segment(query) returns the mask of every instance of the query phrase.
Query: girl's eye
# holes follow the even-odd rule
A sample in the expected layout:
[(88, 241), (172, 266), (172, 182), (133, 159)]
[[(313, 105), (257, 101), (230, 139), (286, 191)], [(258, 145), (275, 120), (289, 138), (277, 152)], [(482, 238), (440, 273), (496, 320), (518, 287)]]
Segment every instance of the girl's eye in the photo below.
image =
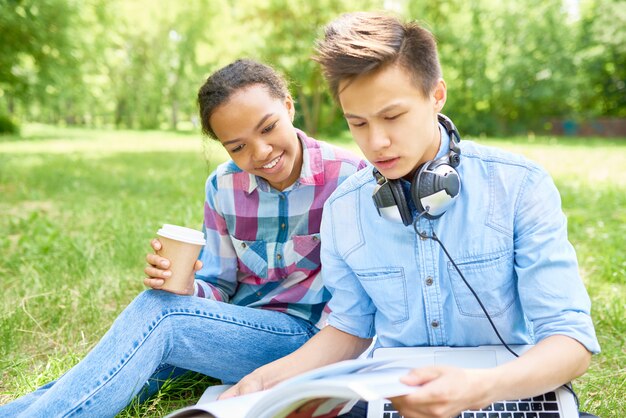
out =
[(350, 125), (354, 127), (361, 127), (365, 126), (366, 122), (351, 122)]
[(262, 131), (263, 135), (264, 134), (268, 133), (272, 131), (276, 125), (278, 121), (276, 121), (271, 124), (265, 127)]
[(232, 153), (235, 153), (240, 151), (244, 148), (245, 144), (241, 144), (232, 149), (231, 150)]

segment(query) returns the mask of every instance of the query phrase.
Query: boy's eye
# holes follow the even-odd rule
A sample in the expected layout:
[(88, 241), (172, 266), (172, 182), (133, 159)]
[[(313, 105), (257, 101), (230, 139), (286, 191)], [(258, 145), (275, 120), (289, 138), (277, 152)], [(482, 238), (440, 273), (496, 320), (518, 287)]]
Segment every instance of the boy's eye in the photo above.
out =
[(391, 116), (386, 116), (385, 119), (388, 120), (394, 120), (398, 118), (404, 114), (405, 113), (398, 113), (400, 114), (396, 114)]
[(262, 131), (263, 134), (265, 134), (273, 130), (276, 125), (278, 121), (276, 121), (271, 124), (265, 127)]
[(235, 153), (240, 151), (244, 148), (245, 144), (241, 144), (237, 146), (232, 149), (231, 150), (232, 153)]
[(349, 122), (350, 125), (354, 127), (362, 127), (367, 123), (365, 122)]

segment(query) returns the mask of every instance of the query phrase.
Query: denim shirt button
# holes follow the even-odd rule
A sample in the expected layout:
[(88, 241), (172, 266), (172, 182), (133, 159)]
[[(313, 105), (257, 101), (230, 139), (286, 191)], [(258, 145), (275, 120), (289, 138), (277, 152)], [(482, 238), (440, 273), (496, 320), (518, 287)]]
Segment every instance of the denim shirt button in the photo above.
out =
[(437, 320), (433, 320), (431, 323), (431, 325), (433, 328), (437, 328), (439, 326), (439, 322)]
[(425, 281), (425, 282), (427, 286), (431, 286), (432, 285), (434, 281), (432, 277), (430, 276), (428, 276)]
[(424, 231), (423, 231), (418, 235), (420, 235), (420, 239), (423, 240), (423, 241), (428, 239), (427, 236), (426, 232)]

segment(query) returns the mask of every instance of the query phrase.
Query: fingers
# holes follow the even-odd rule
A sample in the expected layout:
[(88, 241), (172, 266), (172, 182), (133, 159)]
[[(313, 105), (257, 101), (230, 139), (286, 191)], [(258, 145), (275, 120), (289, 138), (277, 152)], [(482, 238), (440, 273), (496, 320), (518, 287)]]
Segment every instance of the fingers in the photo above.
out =
[(165, 269), (169, 268), (170, 264), (169, 260), (160, 256), (159, 255), (150, 253), (146, 255), (146, 262), (151, 265), (157, 267), (164, 269)]
[(459, 392), (466, 382), (463, 369), (437, 366), (414, 369), (400, 379), (403, 383), (413, 386), (418, 386), (415, 391), (407, 395), (390, 399), (403, 416), (408, 418), (417, 417), (443, 417), (456, 416), (455, 411), (463, 410), (467, 403), (467, 399), (459, 398)]
[(157, 290), (161, 289), (165, 282), (165, 281), (161, 279), (145, 278), (144, 279), (144, 285), (153, 289)]
[(263, 380), (258, 374), (250, 374), (245, 377), (238, 383), (230, 388), (219, 396), (218, 399), (225, 399), (246, 394), (260, 391), (264, 389)]
[[(144, 273), (148, 276), (144, 280), (144, 285), (154, 289), (161, 289), (165, 282), (165, 279), (171, 277), (171, 271), (167, 270), (170, 266), (169, 260), (153, 253), (151, 253), (146, 255), (146, 261), (149, 265), (144, 268)], [(161, 242), (157, 239), (152, 239), (151, 244), (152, 248), (157, 252), (161, 247)]]
[(144, 268), (144, 272), (147, 276), (151, 278), (164, 279), (171, 277), (171, 271), (167, 270), (165, 270), (148, 265)]
[(226, 399), (234, 397), (239, 396), (239, 394), (238, 385), (234, 385), (219, 395), (217, 399), (222, 400), (222, 399)]
[(407, 385), (416, 386), (414, 391), (407, 395), (390, 399), (401, 415), (407, 418), (420, 418), (424, 417), (443, 418), (458, 415), (461, 410), (478, 408), (489, 400), (489, 393), (478, 382), (488, 381), (490, 371), (483, 369), (466, 369), (449, 366), (431, 366), (412, 370), (399, 380)]
[(410, 405), (414, 407), (418, 405), (426, 405), (440, 402), (443, 397), (441, 385), (441, 377), (445, 374), (447, 369), (439, 367), (425, 367), (411, 370), (408, 374), (400, 378), (401, 382), (410, 386), (419, 386), (416, 390), (409, 395), (397, 398), (392, 400), (393, 402), (403, 406)]
[(401, 378), (400, 381), (405, 384), (411, 386), (415, 386), (422, 385), (440, 377), (442, 373), (441, 369), (433, 367), (423, 368), (413, 369), (406, 375)]
[[(144, 273), (148, 276), (144, 280), (145, 285), (154, 289), (161, 289), (163, 286), (166, 280), (172, 276), (172, 272), (169, 270), (170, 266), (170, 261), (166, 258), (154, 253), (146, 254), (146, 261), (148, 265), (144, 269)], [(194, 291), (193, 286), (185, 291), (179, 291), (167, 290), (173, 293), (188, 295), (193, 295)], [(157, 239), (153, 239), (150, 244), (155, 251), (161, 250), (161, 242)], [(193, 269), (195, 273), (202, 268), (203, 264), (200, 260), (196, 260)]]
[[(169, 260), (157, 254), (153, 253), (148, 253), (150, 254), (146, 254), (146, 261), (150, 266), (158, 268), (162, 270), (167, 270), (170, 266)], [(157, 251), (161, 249), (161, 244), (158, 239), (154, 239), (151, 241), (151, 245), (154, 250)], [(158, 275), (154, 277), (161, 277)]]
[(151, 245), (154, 251), (158, 251), (163, 247), (158, 239), (154, 239), (152, 240), (151, 241)]

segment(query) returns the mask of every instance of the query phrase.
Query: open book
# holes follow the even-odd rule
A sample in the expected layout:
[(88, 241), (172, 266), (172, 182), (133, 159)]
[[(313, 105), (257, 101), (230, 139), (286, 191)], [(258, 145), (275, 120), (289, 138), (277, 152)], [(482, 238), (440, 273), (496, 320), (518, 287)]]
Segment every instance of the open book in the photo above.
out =
[(402, 383), (398, 380), (412, 368), (410, 359), (373, 359), (369, 358), (344, 361), (308, 372), (287, 380), (268, 390), (218, 401), (207, 402), (204, 395), (196, 405), (184, 408), (170, 414), (165, 418), (187, 418), (196, 417), (219, 418), (319, 418), (334, 417), (349, 410), (360, 399), (367, 401), (404, 395), (416, 389)]

